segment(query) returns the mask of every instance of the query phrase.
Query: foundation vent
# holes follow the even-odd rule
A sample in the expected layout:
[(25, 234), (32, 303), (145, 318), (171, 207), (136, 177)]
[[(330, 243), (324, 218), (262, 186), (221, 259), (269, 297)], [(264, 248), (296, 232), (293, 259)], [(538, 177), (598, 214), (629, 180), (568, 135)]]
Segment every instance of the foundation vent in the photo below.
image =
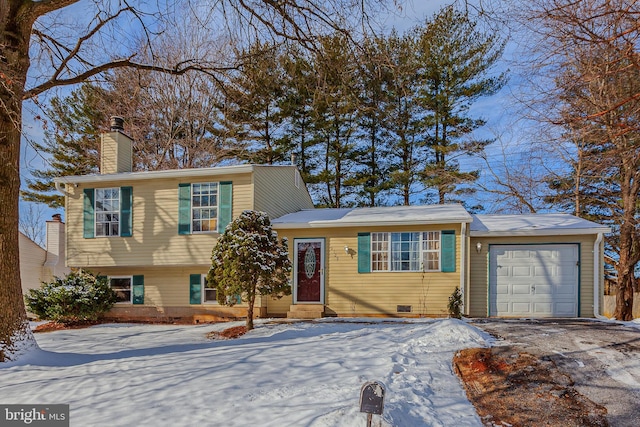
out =
[(397, 312), (400, 313), (410, 313), (412, 310), (412, 306), (410, 305), (397, 305)]

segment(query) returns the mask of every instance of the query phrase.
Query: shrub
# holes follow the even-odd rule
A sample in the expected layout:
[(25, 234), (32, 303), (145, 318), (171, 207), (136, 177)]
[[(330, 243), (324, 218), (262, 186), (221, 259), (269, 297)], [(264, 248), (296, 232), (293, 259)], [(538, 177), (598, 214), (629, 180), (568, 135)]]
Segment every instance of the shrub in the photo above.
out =
[(44, 284), (38, 289), (31, 289), (25, 296), (25, 303), (29, 310), (40, 318), (68, 324), (86, 321), (93, 321), (112, 307), (116, 300), (115, 292), (110, 288), (106, 278), (99, 278), (87, 272), (80, 270), (69, 273), (65, 278), (56, 278), (52, 281)]
[(457, 287), (449, 298), (448, 306), (448, 310), (450, 317), (460, 319), (462, 316), (461, 310), (462, 308), (462, 294), (459, 288)]

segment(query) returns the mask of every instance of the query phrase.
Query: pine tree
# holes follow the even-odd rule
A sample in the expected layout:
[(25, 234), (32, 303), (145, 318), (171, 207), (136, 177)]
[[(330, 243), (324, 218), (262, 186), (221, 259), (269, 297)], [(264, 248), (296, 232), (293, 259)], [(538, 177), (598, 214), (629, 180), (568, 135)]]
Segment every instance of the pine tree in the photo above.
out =
[(218, 303), (232, 306), (237, 303), (237, 295), (248, 304), (246, 323), (247, 330), (253, 329), (253, 315), (256, 296), (261, 295), (280, 297), (291, 294), (289, 279), (292, 266), (289, 259), (286, 239), (278, 240), (277, 233), (272, 230), (270, 221), (266, 213), (247, 210), (227, 226), (224, 233), (218, 240), (212, 252), (212, 266), (207, 277), (208, 283), (217, 289)]
[(449, 6), (443, 9), (419, 33), (419, 44), (420, 78), (422, 86), (420, 94), (423, 105), (430, 112), (423, 122), (427, 132), (425, 141), (430, 152), (430, 158), (423, 172), (423, 181), (427, 187), (435, 189), (439, 203), (459, 200), (451, 199), (448, 195), (469, 193), (471, 189), (461, 185), (476, 181), (480, 171), (461, 172), (458, 159), (461, 155), (474, 153), (482, 150), (490, 141), (473, 139), (465, 141), (474, 130), (484, 125), (485, 120), (472, 118), (467, 114), (470, 107), (478, 98), (496, 93), (506, 82), (504, 74), (489, 76), (490, 71), (502, 54), (504, 46), (496, 34), (485, 34), (477, 29), (477, 24), (466, 15)]
[(43, 203), (53, 208), (64, 207), (64, 197), (55, 190), (53, 179), (60, 176), (81, 175), (97, 173), (99, 168), (99, 157), (100, 133), (105, 130), (105, 126), (108, 122), (108, 115), (102, 107), (106, 97), (105, 91), (89, 83), (85, 83), (65, 98), (54, 97), (51, 101), (51, 105), (46, 114), (50, 118), (53, 129), (46, 132), (44, 143), (35, 143), (35, 149), (46, 155), (50, 155), (49, 168), (31, 171), (35, 179), (27, 179), (27, 190), (22, 191), (22, 198), (27, 201)]
[(281, 106), (284, 96), (284, 74), (278, 59), (278, 47), (258, 42), (242, 54), (243, 62), (237, 75), (231, 78), (225, 88), (224, 114), (227, 137), (236, 144), (231, 153), (238, 159), (256, 164), (276, 164), (287, 160), (292, 150), (290, 141), (283, 131), (284, 119)]

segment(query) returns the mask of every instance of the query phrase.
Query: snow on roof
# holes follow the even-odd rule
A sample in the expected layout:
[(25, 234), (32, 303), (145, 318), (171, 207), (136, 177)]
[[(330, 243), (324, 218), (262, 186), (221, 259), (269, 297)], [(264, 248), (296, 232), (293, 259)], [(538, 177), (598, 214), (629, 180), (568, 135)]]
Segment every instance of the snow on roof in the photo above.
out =
[(473, 221), (470, 226), (470, 233), (472, 237), (477, 236), (502, 236), (525, 235), (567, 235), (586, 234), (607, 233), (611, 232), (610, 228), (572, 215), (566, 214), (552, 213), (554, 214), (484, 215), (473, 215)]
[(346, 227), (364, 225), (368, 226), (387, 225), (412, 225), (423, 224), (468, 223), (472, 220), (471, 216), (461, 205), (452, 204), (448, 205), (399, 206), (389, 207), (322, 209), (308, 209), (285, 215), (272, 221), (273, 226), (278, 229), (324, 227)]

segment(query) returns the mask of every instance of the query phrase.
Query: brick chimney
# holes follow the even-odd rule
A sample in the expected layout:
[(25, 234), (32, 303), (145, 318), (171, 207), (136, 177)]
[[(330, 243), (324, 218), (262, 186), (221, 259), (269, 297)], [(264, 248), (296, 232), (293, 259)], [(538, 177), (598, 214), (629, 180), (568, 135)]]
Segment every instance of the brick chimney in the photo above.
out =
[(128, 172), (132, 172), (132, 157), (133, 141), (129, 136), (124, 133), (124, 122), (123, 118), (116, 116), (111, 116), (110, 131), (101, 135), (101, 147), (100, 174), (108, 174)]

